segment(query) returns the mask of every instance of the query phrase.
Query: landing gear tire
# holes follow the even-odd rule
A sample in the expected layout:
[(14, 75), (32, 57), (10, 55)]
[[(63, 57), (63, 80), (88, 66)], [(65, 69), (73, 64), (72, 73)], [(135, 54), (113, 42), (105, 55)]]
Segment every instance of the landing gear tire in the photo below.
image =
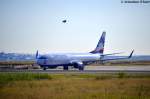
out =
[(48, 68), (44, 67), (43, 70), (46, 70)]
[(84, 69), (84, 66), (80, 66), (79, 69), (81, 71), (85, 70)]
[(68, 70), (68, 66), (63, 66), (64, 71), (65, 70)]

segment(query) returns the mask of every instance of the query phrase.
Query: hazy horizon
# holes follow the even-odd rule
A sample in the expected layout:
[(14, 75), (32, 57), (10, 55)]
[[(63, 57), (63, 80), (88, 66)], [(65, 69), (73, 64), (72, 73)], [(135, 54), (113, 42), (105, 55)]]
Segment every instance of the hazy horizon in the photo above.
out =
[[(134, 48), (135, 52), (134, 55), (150, 55), (150, 45), (149, 47), (150, 39), (150, 19), (149, 21), (150, 13), (150, 3), (146, 4), (127, 4), (121, 3), (121, 0), (110, 0), (112, 1), (106, 0), (74, 0), (76, 1), (70, 0), (38, 0), (0, 0), (0, 52), (30, 53), (35, 53), (37, 49), (40, 53), (65, 52), (89, 52), (95, 48), (101, 35), (103, 31), (106, 31), (105, 53), (122, 52), (127, 52), (123, 55), (128, 55)], [(68, 21), (66, 23), (62, 23), (63, 18)]]

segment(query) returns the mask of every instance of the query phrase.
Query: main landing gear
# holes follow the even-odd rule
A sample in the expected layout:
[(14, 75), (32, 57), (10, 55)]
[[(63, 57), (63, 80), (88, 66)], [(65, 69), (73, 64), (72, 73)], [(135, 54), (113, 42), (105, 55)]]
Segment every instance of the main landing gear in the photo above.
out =
[(68, 66), (66, 65), (64, 66), (63, 67), (64, 70), (68, 70)]

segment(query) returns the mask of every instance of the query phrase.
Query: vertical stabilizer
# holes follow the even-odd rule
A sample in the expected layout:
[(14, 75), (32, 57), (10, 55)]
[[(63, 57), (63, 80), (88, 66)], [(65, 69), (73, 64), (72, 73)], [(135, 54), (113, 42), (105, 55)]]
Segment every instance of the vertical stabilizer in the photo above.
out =
[(89, 52), (94, 54), (96, 53), (100, 53), (103, 54), (104, 50), (105, 38), (106, 32), (103, 32), (98, 43), (96, 47), (93, 51)]

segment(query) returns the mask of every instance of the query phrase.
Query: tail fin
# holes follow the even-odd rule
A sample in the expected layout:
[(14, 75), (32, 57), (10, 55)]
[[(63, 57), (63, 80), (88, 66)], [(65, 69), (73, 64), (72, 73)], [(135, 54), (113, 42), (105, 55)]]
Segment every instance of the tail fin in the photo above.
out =
[(103, 54), (104, 50), (105, 37), (106, 33), (107, 32), (103, 32), (99, 41), (96, 48), (92, 51), (90, 53), (96, 54), (94, 53), (99, 53)]

